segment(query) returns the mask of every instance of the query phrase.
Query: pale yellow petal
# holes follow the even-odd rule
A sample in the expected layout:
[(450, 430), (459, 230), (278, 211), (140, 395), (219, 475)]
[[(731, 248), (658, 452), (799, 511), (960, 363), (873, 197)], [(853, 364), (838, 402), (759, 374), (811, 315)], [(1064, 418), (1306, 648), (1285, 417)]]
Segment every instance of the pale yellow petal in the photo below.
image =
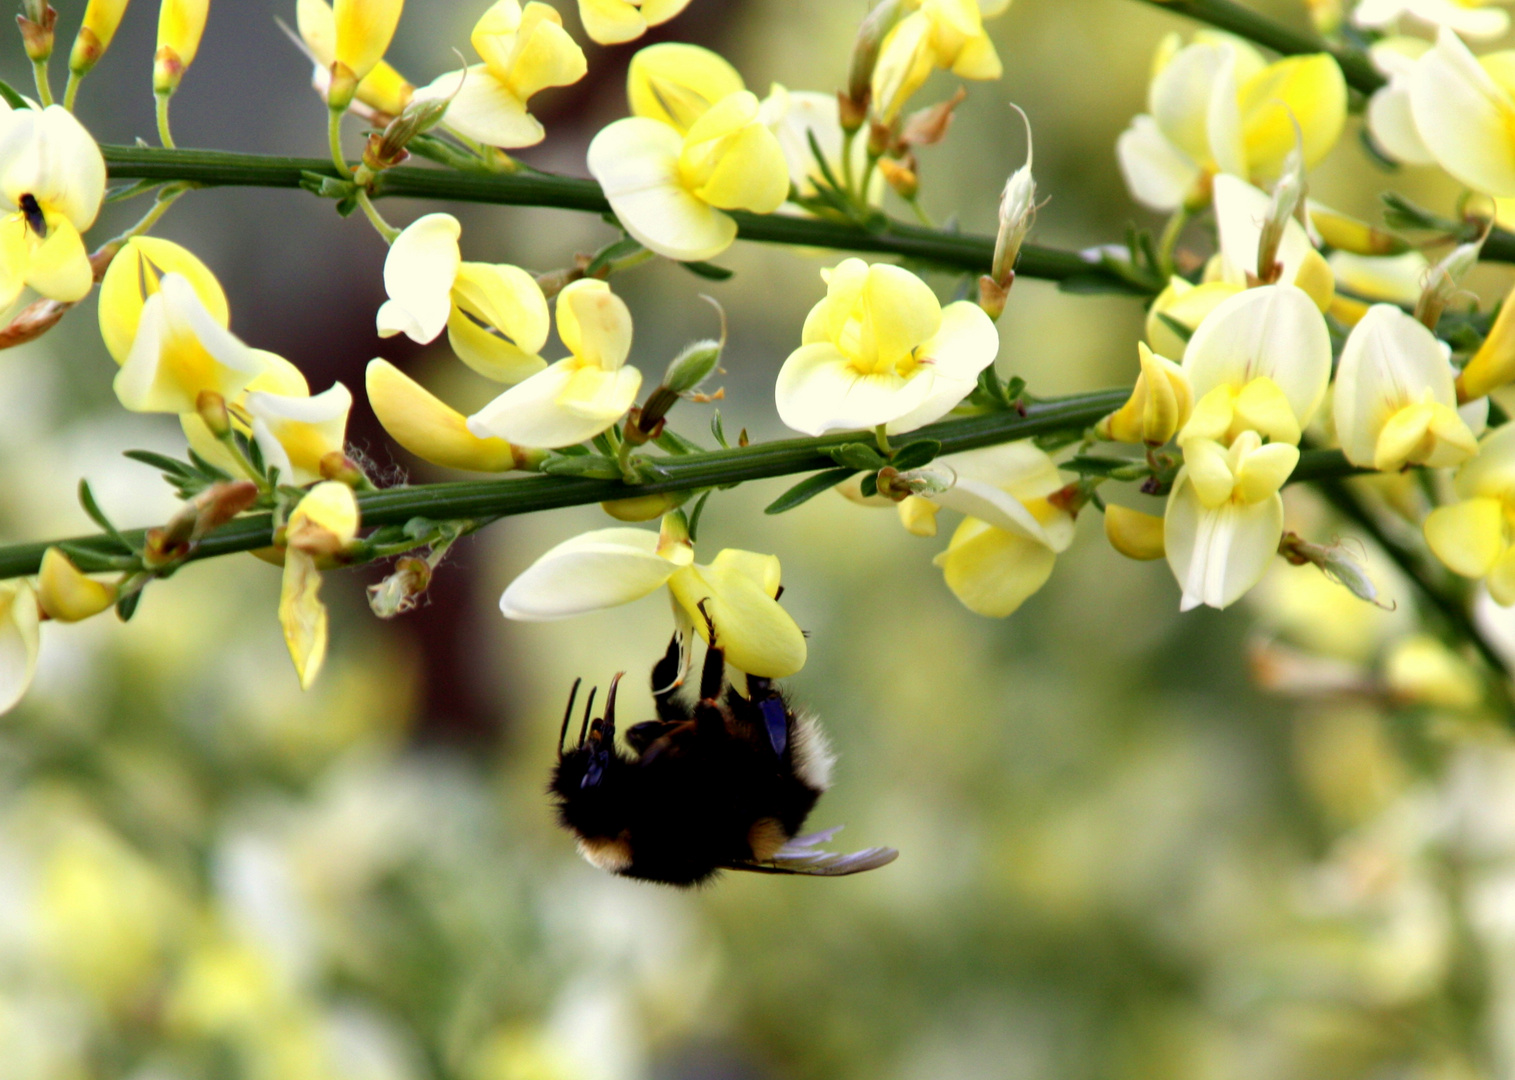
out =
[(504, 472), (517, 467), (511, 444), (499, 438), (480, 438), (469, 431), (464, 417), (432, 395), (386, 360), (374, 359), (367, 367), (366, 384), (369, 404), (384, 429), (400, 446), (424, 460), (445, 467), (486, 472)]

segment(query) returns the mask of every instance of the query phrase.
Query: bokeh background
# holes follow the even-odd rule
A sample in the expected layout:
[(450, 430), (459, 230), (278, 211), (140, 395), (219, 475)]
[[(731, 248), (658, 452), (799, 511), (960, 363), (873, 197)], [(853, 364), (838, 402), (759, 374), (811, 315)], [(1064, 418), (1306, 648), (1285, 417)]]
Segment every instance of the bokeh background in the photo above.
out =
[[(37, 686), (0, 727), (0, 1077), (4, 1080), (810, 1080), (814, 1078), (1382, 1078), (1438, 1080), (1515, 1075), (1515, 754), (1498, 724), (1461, 692), (1455, 664), (1397, 697), (1384, 695), (1385, 659), (1417, 640), (1412, 596), (1368, 553), (1395, 613), (1361, 605), (1310, 568), (1279, 567), (1247, 605), (1183, 615), (1166, 566), (1125, 562), (1107, 548), (1092, 510), (1048, 586), (1008, 621), (984, 621), (958, 606), (929, 560), (946, 542), (908, 536), (892, 515), (824, 496), (779, 519), (761, 514), (782, 480), (718, 495), (701, 525), (704, 558), (727, 544), (780, 555), (789, 610), (810, 633), (811, 660), (791, 689), (822, 716), (840, 755), (838, 779), (811, 824), (846, 824), (842, 846), (895, 845), (903, 854), (887, 870), (835, 881), (733, 875), (692, 893), (617, 880), (585, 865), (552, 821), (543, 791), (568, 683), (649, 669), (671, 628), (659, 599), (557, 625), (507, 625), (495, 607), (502, 586), (556, 541), (610, 523), (596, 507), (504, 521), (457, 547), (421, 608), (389, 624), (370, 617), (361, 593), (373, 570), (330, 576), (334, 653), (316, 689), (299, 691), (276, 622), (277, 570), (246, 556), (195, 565), (149, 592), (134, 622), (47, 626)], [(1082, 248), (1156, 222), (1129, 201), (1114, 163), (1114, 139), (1143, 104), (1152, 51), (1182, 20), (1132, 0), (1018, 0), (991, 28), (1007, 70), (1002, 84), (973, 84), (947, 144), (923, 152), (924, 205), (939, 219), (990, 232), (999, 188), (1026, 151), (1014, 100), (1035, 123), (1041, 242)], [(367, 225), (300, 191), (207, 190), (183, 199), (158, 231), (193, 248), (224, 281), (239, 335), (296, 361), (317, 391), (338, 379), (357, 390), (370, 357), (388, 356), (466, 412), (495, 392), (437, 347), (374, 337), (384, 247)], [(90, 300), (40, 342), (0, 355), (0, 542), (91, 532), (73, 492), (82, 475), (121, 525), (160, 523), (174, 506), (158, 475), (119, 456), (133, 446), (182, 453), (177, 424), (120, 410)], [(637, 319), (633, 362), (654, 372), (688, 340), (714, 331), (701, 291), (716, 294), (731, 317), (724, 426), (777, 437), (770, 386), (835, 255), (739, 244), (719, 260), (737, 273), (722, 285), (654, 264), (615, 280)], [(293, 3), (216, 0), (203, 49), (173, 105), (178, 144), (322, 156), (325, 112), (276, 20), (293, 21)], [(732, 58), (753, 88), (835, 89), (864, 0), (700, 0), (647, 40), (695, 40)], [(1143, 312), (1131, 298), (1075, 297), (1026, 279), (1011, 294), (998, 368), (1048, 395), (1130, 382)], [(466, 257), (550, 270), (614, 237), (596, 217), (458, 205)], [(79, 113), (103, 142), (153, 137), (149, 73), (156, 5), (138, 0), (106, 60), (82, 88)], [(587, 139), (624, 111), (624, 70), (634, 47), (587, 48), (590, 77), (533, 102), (550, 135), (523, 159), (580, 176)], [(1456, 192), (1430, 171), (1385, 174), (1354, 144), (1356, 124), (1314, 179), (1315, 196), (1367, 215), (1386, 186), (1445, 212)], [(389, 58), (419, 83), (450, 67), (485, 4), (411, 0)], [(391, 480), (442, 478), (386, 442), (359, 396), (351, 438)], [(1294, 522), (1319, 540), (1346, 532), (1300, 491), (1289, 494)], [(674, 420), (699, 437), (711, 407), (681, 405)], [(17, 41), (0, 70), (17, 87), (30, 78)], [(1305, 26), (1298, 0), (1252, 5)], [(101, 237), (135, 219), (136, 203), (106, 213)], [(1324, 699), (1303, 687), (1356, 681), (1365, 689)], [(56, 0), (70, 41), (83, 0)], [(400, 224), (436, 206), (386, 202)], [(1491, 297), (1510, 282), (1489, 269), (1474, 284)], [(954, 80), (936, 75), (919, 101), (945, 98)], [(572, 3), (555, 1), (580, 40)]]

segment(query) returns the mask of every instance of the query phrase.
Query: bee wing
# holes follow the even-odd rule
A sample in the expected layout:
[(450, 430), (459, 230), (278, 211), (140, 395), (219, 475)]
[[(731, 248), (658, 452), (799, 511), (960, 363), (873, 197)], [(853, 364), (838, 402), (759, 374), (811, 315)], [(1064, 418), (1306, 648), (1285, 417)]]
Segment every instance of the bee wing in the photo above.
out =
[(730, 869), (762, 873), (817, 876), (843, 876), (879, 868), (892, 862), (899, 856), (896, 849), (884, 847), (867, 848), (857, 852), (845, 853), (820, 850), (819, 846), (829, 840), (840, 830), (840, 826), (795, 838), (785, 845), (770, 860), (736, 862), (728, 865)]

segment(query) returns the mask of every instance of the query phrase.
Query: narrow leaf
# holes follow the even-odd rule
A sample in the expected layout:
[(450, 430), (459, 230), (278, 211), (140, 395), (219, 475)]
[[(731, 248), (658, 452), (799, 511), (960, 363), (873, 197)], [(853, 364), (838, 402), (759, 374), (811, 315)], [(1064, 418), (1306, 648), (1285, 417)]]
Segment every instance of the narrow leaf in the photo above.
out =
[(184, 463), (161, 454), (145, 450), (129, 450), (124, 452), (125, 457), (147, 465), (173, 477), (186, 477), (194, 474), (194, 469)]
[(850, 477), (859, 470), (849, 468), (833, 468), (811, 475), (790, 488), (765, 508), (765, 514), (775, 515), (784, 513), (795, 508)]
[(868, 470), (875, 471), (890, 463), (873, 448), (863, 443), (848, 443), (838, 447), (829, 448), (826, 453), (840, 465), (848, 466), (855, 471)]
[(116, 543), (128, 554), (134, 554), (135, 550), (124, 538), (98, 505), (87, 480), (81, 479), (78, 486), (78, 498), (87, 515)]
[(921, 439), (908, 444), (896, 452), (890, 462), (896, 469), (903, 471), (919, 468), (934, 460), (941, 450), (941, 442), (930, 439)]
[(698, 498), (688, 518), (688, 534), (691, 542), (697, 542), (698, 536), (698, 529), (703, 513), (712, 493), (710, 490), (706, 490)]
[(735, 271), (703, 261), (686, 261), (678, 264), (694, 275), (708, 280), (719, 281), (725, 281), (734, 276)]

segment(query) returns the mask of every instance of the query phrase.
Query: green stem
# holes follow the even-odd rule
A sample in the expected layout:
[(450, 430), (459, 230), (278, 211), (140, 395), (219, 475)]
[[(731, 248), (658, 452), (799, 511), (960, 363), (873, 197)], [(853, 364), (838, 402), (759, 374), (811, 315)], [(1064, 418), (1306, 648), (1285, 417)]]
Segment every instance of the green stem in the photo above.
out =
[(63, 101), (64, 108), (70, 112), (74, 111), (76, 97), (82, 80), (82, 73), (71, 70), (66, 83)]
[(54, 100), (51, 92), (47, 59), (33, 61), (34, 78), (40, 103), (44, 108), (52, 105)]
[(1195, 19), (1245, 38), (1276, 52), (1286, 55), (1329, 53), (1335, 58), (1348, 84), (1363, 93), (1370, 95), (1385, 85), (1387, 81), (1376, 69), (1367, 55), (1359, 50), (1343, 47), (1334, 47), (1312, 32), (1296, 30), (1282, 25), (1232, 0), (1143, 0), (1165, 11)]
[(341, 142), (341, 121), (346, 110), (333, 108), (328, 110), (328, 146), (332, 164), (343, 179), (351, 179), (353, 174), (344, 157)]
[[(767, 215), (733, 212), (741, 238), (752, 241), (892, 255), (928, 262), (949, 269), (986, 274), (992, 262), (995, 237), (955, 233), (891, 221), (876, 233), (847, 222), (779, 214)], [(458, 172), (408, 166), (385, 170), (373, 183), (373, 196), (548, 207), (602, 214), (611, 210), (595, 181), (522, 170), (517, 173)], [(191, 181), (204, 186), (245, 186), (299, 188), (306, 173), (340, 178), (333, 163), (322, 159), (279, 157), (206, 150), (175, 150), (130, 146), (104, 146), (112, 180), (145, 179)], [(1059, 281), (1075, 278), (1094, 281), (1138, 296), (1151, 291), (1125, 280), (1076, 252), (1027, 244), (1022, 248), (1017, 275)]]
[(370, 222), (385, 240), (387, 244), (392, 244), (402, 231), (388, 223), (374, 206), (366, 191), (359, 189), (356, 194), (358, 204)]
[(852, 160), (852, 151), (858, 131), (844, 131), (841, 160), (842, 177), (846, 195), (857, 199), (859, 203), (866, 205), (866, 192), (857, 190), (855, 186), (855, 172)]
[(172, 93), (157, 93), (156, 98), (156, 118), (159, 137), (164, 150), (172, 151), (176, 149), (171, 133), (169, 118), (169, 103), (172, 97)]
[(1172, 277), (1175, 271), (1174, 262), (1174, 255), (1178, 241), (1190, 218), (1188, 209), (1181, 205), (1169, 218), (1159, 239), (1158, 254), (1159, 267), (1166, 279)]
[(920, 203), (918, 197), (905, 200), (920, 223), (927, 228), (934, 228), (935, 226), (930, 217)]
[(166, 185), (159, 193), (154, 205), (137, 223), (117, 236), (111, 243), (122, 244), (147, 232), (166, 214), (176, 200), (188, 191), (191, 185)]

